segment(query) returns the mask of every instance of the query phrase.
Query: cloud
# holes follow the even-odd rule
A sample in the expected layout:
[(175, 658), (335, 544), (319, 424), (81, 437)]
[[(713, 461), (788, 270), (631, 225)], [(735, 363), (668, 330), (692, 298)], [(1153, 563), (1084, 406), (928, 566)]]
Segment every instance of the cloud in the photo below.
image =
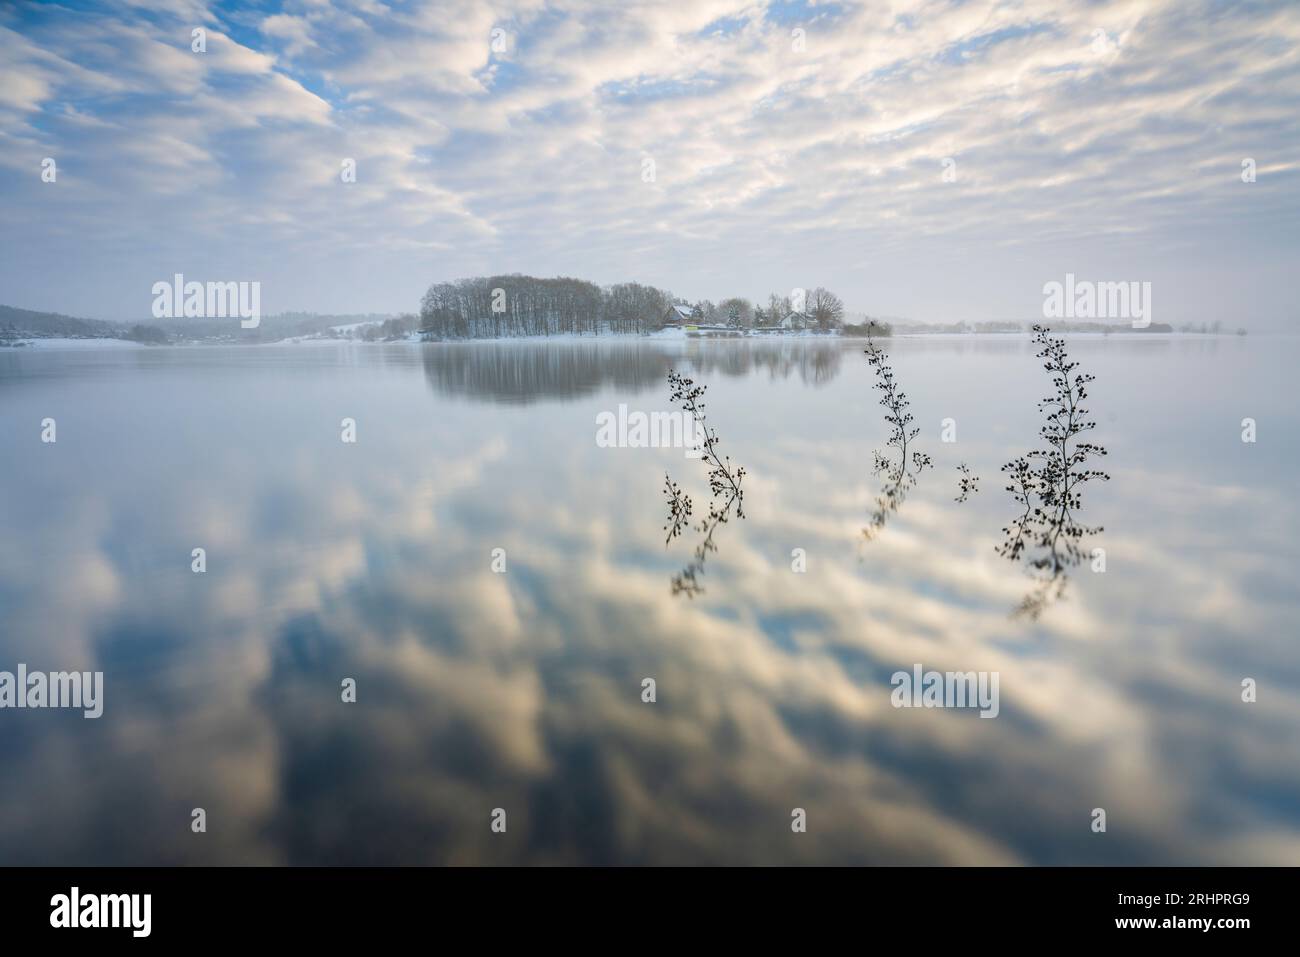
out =
[[(88, 237), (154, 198), (144, 177), (128, 190), (102, 171), (120, 161), (122, 143), (57, 119), (71, 107), (146, 143), (135, 151), (170, 148), (152, 129), (170, 123), (199, 150), (189, 161), (204, 192), (174, 250), (192, 262), (191, 274), (227, 257), (201, 226), (215, 215), (279, 227), (265, 239), (301, 273), (320, 265), (311, 244), (324, 222), (367, 240), (356, 271), (373, 275), (372, 287), (344, 292), (358, 308), (408, 308), (426, 283), (471, 271), (532, 270), (652, 281), (696, 295), (764, 295), (763, 275), (791, 287), (800, 272), (845, 293), (851, 307), (910, 314), (972, 297), (914, 287), (909, 270), (871, 269), (871, 261), (959, 255), (994, 264), (997, 281), (970, 319), (1030, 313), (1066, 242), (1075, 266), (1126, 260), (1144, 274), (1164, 276), (1184, 257), (1211, 264), (1217, 247), (1200, 234), (1225, 229), (1266, 251), (1295, 243), (1280, 227), (1294, 203), (1300, 72), (1290, 52), (1300, 35), (1300, 14), (1283, 2), (1230, 9), (1160, 0), (1100, 4), (941, 2), (772, 6), (736, 0), (691, 4), (542, 2), (390, 5), (292, 3), (276, 14), (182, 3), (159, 9), (109, 8), (75, 18), (56, 7), (0, 22), (7, 166), (30, 174), (3, 187), (20, 208), (38, 210), (52, 193), (31, 172), (40, 155), (74, 155), (99, 187), (84, 206), (60, 208)], [(265, 284), (272, 309), (338, 298), (338, 289), (307, 289), (268, 267)], [(1226, 266), (1219, 277), (1269, 316), (1289, 315), (1289, 307)], [(364, 209), (322, 182), (344, 157), (356, 158)], [(21, 212), (13, 221), (56, 257), (74, 250)], [(1193, 279), (1161, 294), (1172, 309), (1201, 310)], [(189, 52), (189, 25), (202, 22), (210, 30), (207, 55)], [(1247, 192), (1238, 177), (1242, 156), (1256, 157), (1262, 177)], [(135, 260), (142, 275), (167, 265), (145, 256)], [(946, 158), (956, 160), (956, 182), (941, 180)], [(113, 291), (121, 310), (136, 308), (134, 297)], [(645, 158), (655, 160), (654, 182), (641, 178)], [(423, 250), (450, 251), (431, 265)], [(278, 170), (255, 158), (278, 155)]]

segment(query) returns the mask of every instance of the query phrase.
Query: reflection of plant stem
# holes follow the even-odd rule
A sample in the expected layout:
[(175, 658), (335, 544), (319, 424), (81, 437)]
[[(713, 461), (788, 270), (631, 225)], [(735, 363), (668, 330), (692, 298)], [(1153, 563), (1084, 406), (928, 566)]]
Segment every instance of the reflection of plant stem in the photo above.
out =
[(692, 503), (690, 497), (681, 492), (680, 488), (670, 478), (666, 473), (665, 478), (665, 491), (668, 498), (669, 512), (669, 525), (663, 526), (668, 533), (665, 542), (666, 546), (675, 537), (681, 534), (689, 522), (692, 510)]
[(1065, 591), (1066, 579), (1061, 571), (1048, 578), (1038, 581), (1022, 599), (1012, 613), (1014, 617), (1027, 617), (1032, 620), (1037, 620), (1048, 605), (1062, 597)]
[(709, 519), (699, 525), (697, 530), (705, 534), (694, 552), (694, 559), (672, 578), (672, 591), (674, 595), (685, 592), (690, 598), (703, 592), (703, 587), (697, 582), (697, 573), (702, 573), (708, 552), (716, 551), (717, 547), (713, 542), (713, 535), (719, 525), (727, 522), (732, 505), (738, 502), (739, 493), (731, 496), (722, 510), (711, 509)]
[[(701, 437), (701, 457), (708, 468), (711, 501), (708, 517), (695, 527), (703, 536), (694, 553), (694, 560), (672, 579), (673, 594), (684, 593), (691, 597), (702, 592), (696, 576), (702, 574), (707, 555), (717, 549), (712, 537), (718, 526), (728, 521), (734, 507), (737, 518), (744, 519), (742, 482), (745, 474), (743, 467), (732, 468), (729, 457), (718, 456), (717, 448), (721, 439), (707, 423), (702, 399), (707, 387), (695, 385), (693, 381), (671, 370), (668, 375), (672, 401), (690, 414)], [(667, 475), (665, 488), (669, 509), (669, 524), (665, 526), (667, 544), (688, 526), (692, 508), (691, 501)], [(725, 496), (726, 502), (719, 508), (718, 501)]]
[(908, 428), (913, 420), (906, 394), (900, 390), (892, 369), (886, 361), (886, 354), (875, 343), (868, 330), (868, 346), (864, 351), (876, 376), (874, 387), (883, 393), (879, 403), (887, 409), (885, 420), (892, 430), (885, 446), (898, 449), (899, 458), (896, 466), (886, 454), (875, 449), (873, 474), (884, 473), (889, 484), (877, 501), (877, 506), (871, 520), (871, 527), (863, 530), (864, 536), (870, 539), (884, 526), (889, 515), (897, 511), (905, 498), (906, 490), (916, 485), (918, 474), (931, 464), (930, 456), (913, 451), (909, 460), (909, 444), (919, 433), (919, 428)]

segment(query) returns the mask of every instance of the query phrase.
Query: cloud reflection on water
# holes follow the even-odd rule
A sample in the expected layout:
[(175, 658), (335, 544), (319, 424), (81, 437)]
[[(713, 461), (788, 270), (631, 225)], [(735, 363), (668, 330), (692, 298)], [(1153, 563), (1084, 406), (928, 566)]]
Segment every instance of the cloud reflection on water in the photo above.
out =
[[(60, 427), (59, 455), (5, 476), (0, 524), (1, 662), (106, 670), (106, 716), (96, 723), (53, 713), (6, 713), (0, 734), (0, 858), (6, 863), (681, 863), (1239, 863), (1295, 860), (1300, 786), (1298, 656), (1286, 629), (1296, 598), (1245, 559), (1206, 561), (1181, 547), (1179, 517), (1223, 483), (1118, 470), (1106, 493), (1117, 573), (1082, 579), (1071, 599), (1030, 627), (1005, 618), (1022, 582), (991, 552), (1003, 503), (918, 493), (861, 562), (853, 542), (871, 494), (850, 403), (869, 393), (868, 371), (845, 356), (834, 382), (794, 373), (824, 362), (782, 358), (789, 378), (750, 374), (711, 380), (710, 399), (748, 476), (747, 521), (733, 526), (707, 595), (692, 603), (671, 601), (655, 486), (674, 450), (598, 449), (591, 440), (592, 410), (638, 389), (638, 371), (565, 394), (562, 373), (538, 372), (564, 401), (503, 410), (500, 397), (530, 386), (508, 359), (430, 378), (430, 348), (342, 362), (332, 350), (308, 353), (289, 383), (272, 365), (237, 368), (193, 352), (82, 383), (85, 421), (135, 423), (130, 448), (154, 448), (147, 472), (130, 464), (120, 433), (79, 433), (76, 415)], [(892, 710), (887, 675), (918, 660), (928, 668), (1001, 671), (1002, 716)], [(1294, 504), (1256, 482), (1250, 505), (1219, 499), (1232, 532), (1294, 561)], [(14, 448), (53, 386), (42, 375), (11, 391), (0, 437)], [(940, 357), (909, 383), (922, 424), (938, 419), (924, 399), (950, 376)], [(352, 456), (336, 446), (339, 408), (357, 415), (362, 437)], [(1261, 702), (1244, 708), (1235, 698), (1242, 668), (1260, 669)], [(961, 454), (974, 463), (996, 462), (1007, 446), (970, 439)], [(715, 371), (745, 364), (724, 344), (699, 351)], [(188, 549), (209, 541), (209, 574), (190, 575)], [(487, 816), (498, 805), (511, 814), (507, 836), (491, 835)], [(175, 438), (182, 420), (203, 431), (202, 451)], [(189, 833), (189, 809), (208, 809), (209, 834)], [(1106, 806), (1111, 832), (1091, 834), (1088, 813)], [(358, 704), (339, 702), (341, 677), (358, 678)], [(809, 833), (790, 834), (789, 810), (808, 809)], [(1150, 525), (1152, 489), (1169, 495), (1160, 524)], [(508, 548), (508, 573), (490, 572), (488, 551)], [(793, 546), (809, 551), (808, 573), (790, 572)], [(642, 677), (657, 678), (658, 703), (640, 702)], [(452, 408), (444, 382), (475, 383)], [(136, 414), (164, 394), (181, 410)], [(972, 397), (971, 417), (1003, 396)], [(94, 461), (94, 482), (67, 469)]]

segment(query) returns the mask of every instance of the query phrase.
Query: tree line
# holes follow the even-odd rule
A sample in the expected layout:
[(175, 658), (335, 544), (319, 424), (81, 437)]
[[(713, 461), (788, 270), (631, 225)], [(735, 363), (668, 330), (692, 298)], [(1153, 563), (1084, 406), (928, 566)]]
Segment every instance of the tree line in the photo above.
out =
[(822, 331), (832, 331), (843, 323), (845, 308), (837, 295), (822, 287), (817, 287), (810, 291), (803, 291), (790, 295), (770, 294), (766, 305), (752, 303), (747, 299), (736, 297), (725, 299), (716, 305), (706, 299), (697, 304), (699, 319), (708, 324), (724, 325), (735, 328), (777, 328), (790, 319), (796, 328), (812, 328)]
[(742, 329), (787, 326), (830, 332), (843, 323), (844, 311), (842, 300), (821, 286), (806, 293), (797, 290), (793, 296), (771, 295), (765, 305), (757, 305), (744, 298), (732, 297), (715, 304), (707, 299), (692, 304), (662, 289), (633, 282), (602, 287), (585, 280), (564, 277), (540, 278), (516, 274), (470, 278), (432, 284), (421, 300), (420, 328), (427, 338), (456, 339), (567, 335), (638, 334), (660, 329), (673, 306), (679, 307), (693, 323)]

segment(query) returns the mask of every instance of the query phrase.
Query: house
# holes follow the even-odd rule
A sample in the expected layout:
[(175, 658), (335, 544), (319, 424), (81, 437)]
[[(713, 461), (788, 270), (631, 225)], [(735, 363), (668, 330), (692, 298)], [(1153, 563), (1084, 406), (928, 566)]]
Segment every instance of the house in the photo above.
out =
[(692, 307), (684, 304), (674, 304), (668, 310), (662, 320), (662, 325), (666, 327), (679, 327), (696, 324), (699, 320), (695, 317)]
[(789, 331), (796, 331), (806, 329), (814, 326), (815, 324), (811, 317), (804, 313), (791, 312), (779, 321), (778, 328)]

